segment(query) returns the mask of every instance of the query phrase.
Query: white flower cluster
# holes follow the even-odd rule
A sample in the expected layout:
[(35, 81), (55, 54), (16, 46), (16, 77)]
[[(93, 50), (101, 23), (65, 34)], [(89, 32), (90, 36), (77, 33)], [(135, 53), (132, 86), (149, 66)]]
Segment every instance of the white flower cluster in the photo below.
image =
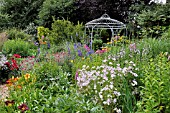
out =
[(0, 68), (2, 68), (6, 67), (5, 63), (9, 61), (7, 59), (3, 54), (1, 55), (0, 56)]
[[(108, 58), (103, 60), (103, 64), (100, 66), (93, 66), (90, 70), (90, 67), (85, 65), (83, 66), (81, 70), (78, 70), (79, 74), (77, 78), (77, 84), (80, 90), (81, 91), (86, 92), (86, 90), (88, 94), (93, 94), (96, 101), (101, 102), (105, 105), (116, 105), (118, 97), (122, 95), (121, 92), (121, 86), (123, 78), (127, 77), (128, 76), (133, 76), (130, 78), (134, 78), (131, 81), (132, 88), (133, 87), (137, 85), (137, 82), (135, 78), (139, 76), (133, 71), (138, 69), (134, 67), (136, 66), (131, 60), (130, 62), (126, 61), (127, 66), (126, 66), (122, 68), (119, 63), (115, 66), (113, 66), (114, 61), (115, 63), (115, 58), (112, 58), (110, 55)], [(120, 113), (121, 111), (118, 109), (114, 110)]]

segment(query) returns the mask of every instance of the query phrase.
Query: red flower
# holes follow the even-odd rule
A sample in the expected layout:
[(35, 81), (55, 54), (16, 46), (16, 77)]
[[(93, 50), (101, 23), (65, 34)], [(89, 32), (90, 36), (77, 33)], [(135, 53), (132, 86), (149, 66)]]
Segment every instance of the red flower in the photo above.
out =
[(17, 54), (12, 55), (16, 58), (20, 58), (22, 57), (18, 54)]
[(9, 68), (10, 67), (10, 63), (8, 62), (6, 62), (5, 65)]
[(5, 101), (5, 103), (7, 106), (11, 106), (15, 103), (13, 99), (12, 101)]
[(18, 66), (16, 60), (12, 59), (11, 62), (12, 60), (12, 65), (11, 70), (18, 69), (20, 68)]
[(24, 103), (22, 104), (19, 106), (18, 105), (18, 109), (20, 109), (22, 113), (23, 113), (27, 110), (29, 110), (28, 106)]

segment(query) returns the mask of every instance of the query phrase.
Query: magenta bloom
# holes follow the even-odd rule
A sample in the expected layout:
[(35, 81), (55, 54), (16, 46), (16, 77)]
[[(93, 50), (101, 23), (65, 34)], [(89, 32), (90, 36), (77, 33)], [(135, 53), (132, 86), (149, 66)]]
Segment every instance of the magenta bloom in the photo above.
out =
[(28, 110), (29, 110), (28, 106), (24, 103), (22, 104), (19, 106), (18, 105), (18, 109), (20, 109), (22, 113), (23, 113)]
[(90, 51), (90, 48), (86, 45), (84, 45), (84, 47), (86, 51)]
[(78, 71), (76, 71), (75, 78), (76, 81), (79, 74)]

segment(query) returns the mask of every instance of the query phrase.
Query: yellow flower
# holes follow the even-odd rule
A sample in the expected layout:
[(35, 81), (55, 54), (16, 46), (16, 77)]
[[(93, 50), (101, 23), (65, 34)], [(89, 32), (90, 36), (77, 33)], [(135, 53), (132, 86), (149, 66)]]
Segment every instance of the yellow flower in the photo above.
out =
[(82, 61), (83, 60), (86, 58), (82, 57)]
[(26, 80), (30, 78), (30, 74), (26, 73), (24, 76), (25, 80)]
[(71, 63), (73, 63), (73, 60), (70, 60)]
[(164, 106), (160, 106), (159, 109), (159, 110), (163, 110)]

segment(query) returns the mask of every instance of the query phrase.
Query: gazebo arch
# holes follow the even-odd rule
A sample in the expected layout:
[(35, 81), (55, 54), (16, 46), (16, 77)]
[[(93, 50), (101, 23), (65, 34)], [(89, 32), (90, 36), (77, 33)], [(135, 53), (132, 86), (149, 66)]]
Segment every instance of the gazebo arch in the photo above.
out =
[(125, 37), (127, 34), (127, 29), (125, 24), (117, 20), (113, 19), (110, 18), (108, 14), (104, 13), (106, 14), (103, 14), (100, 18), (96, 19), (93, 20), (85, 24), (85, 33), (86, 33), (88, 29), (90, 33), (91, 31), (90, 38), (91, 38), (90, 41), (91, 39), (90, 44), (92, 50), (92, 44), (93, 40), (92, 42), (93, 38), (93, 33), (94, 29), (110, 29), (112, 34), (112, 37), (118, 34), (115, 32), (121, 30), (125, 29)]

